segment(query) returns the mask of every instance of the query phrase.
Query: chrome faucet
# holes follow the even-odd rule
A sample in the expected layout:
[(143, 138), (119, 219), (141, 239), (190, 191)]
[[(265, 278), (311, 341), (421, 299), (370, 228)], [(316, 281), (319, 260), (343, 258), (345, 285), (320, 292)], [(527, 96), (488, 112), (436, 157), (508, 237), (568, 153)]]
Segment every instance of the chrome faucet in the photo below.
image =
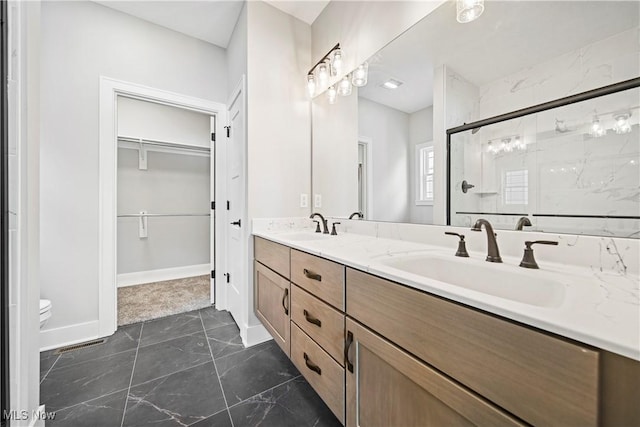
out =
[(312, 219), (317, 216), (319, 217), (322, 223), (323, 227), (323, 234), (329, 234), (328, 226), (327, 221), (320, 213), (312, 213), (310, 216), (311, 220)]
[(357, 217), (359, 219), (363, 219), (364, 217), (362, 212), (361, 212), (358, 211), (351, 214), (348, 219), (354, 219), (352, 218)]
[(524, 217), (520, 217), (516, 224), (515, 230), (522, 231), (524, 226), (532, 226), (532, 224), (529, 219), (530, 218)]
[(478, 219), (474, 225), (471, 229), (473, 231), (481, 231), (483, 225), (484, 225), (487, 236), (488, 253), (486, 259), (489, 262), (502, 263), (502, 260), (499, 251), (496, 239), (496, 236), (491, 225), (488, 220), (482, 219)]

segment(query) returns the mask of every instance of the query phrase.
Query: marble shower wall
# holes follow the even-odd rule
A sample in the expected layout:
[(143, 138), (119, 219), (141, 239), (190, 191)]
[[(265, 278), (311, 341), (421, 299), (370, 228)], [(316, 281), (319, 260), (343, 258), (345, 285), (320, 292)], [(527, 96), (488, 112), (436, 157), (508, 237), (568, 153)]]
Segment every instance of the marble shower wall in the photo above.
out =
[[(486, 212), (535, 213), (549, 214), (638, 216), (640, 212), (640, 138), (638, 126), (639, 118), (640, 91), (636, 89), (484, 127), (475, 136), (468, 132), (454, 135), (452, 139), (452, 155), (464, 157), (452, 160), (452, 211), (486, 213), (482, 215), (452, 215), (452, 224), (466, 226), (480, 216), (490, 219), (498, 228), (512, 229), (519, 216), (487, 215)], [(467, 122), (494, 116), (640, 76), (640, 29), (637, 27), (478, 87), (479, 97), (447, 104), (447, 116), (464, 117)], [(640, 221), (627, 219), (557, 218), (531, 217), (535, 230), (581, 234), (639, 237)], [(504, 181), (505, 171), (528, 170), (528, 203), (521, 205), (504, 205)], [(487, 142), (518, 134), (527, 145), (526, 150), (495, 154), (487, 152)], [(631, 110), (632, 133), (619, 135), (613, 132), (614, 114), (621, 109)], [(588, 134), (593, 116), (597, 115), (608, 132), (603, 137), (593, 138)], [(447, 87), (459, 87), (464, 77), (448, 69)], [(464, 196), (458, 187), (464, 178), (477, 186)]]

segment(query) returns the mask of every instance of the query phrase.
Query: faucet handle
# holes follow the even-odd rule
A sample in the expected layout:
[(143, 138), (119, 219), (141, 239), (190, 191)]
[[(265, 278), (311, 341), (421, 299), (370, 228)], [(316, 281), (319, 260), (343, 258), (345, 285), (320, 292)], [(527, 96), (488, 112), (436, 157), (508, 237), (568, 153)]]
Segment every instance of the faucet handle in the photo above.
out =
[(318, 220), (313, 220), (314, 223), (316, 223), (316, 228), (315, 232), (317, 233), (321, 233), (321, 231), (320, 224)]
[(338, 225), (342, 223), (339, 222), (333, 222), (332, 225), (332, 230), (330, 234), (333, 235), (337, 235), (336, 227), (337, 223)]
[(540, 240), (538, 241), (525, 241), (525, 247), (523, 257), (519, 266), (524, 268), (539, 269), (539, 267), (534, 257), (534, 253), (532, 247), (533, 244), (558, 245), (557, 241)]
[(456, 254), (455, 252), (455, 256), (462, 257), (469, 257), (469, 255), (466, 249), (465, 235), (453, 232), (445, 232), (446, 235), (454, 235), (459, 237), (460, 239), (458, 243), (458, 248)]

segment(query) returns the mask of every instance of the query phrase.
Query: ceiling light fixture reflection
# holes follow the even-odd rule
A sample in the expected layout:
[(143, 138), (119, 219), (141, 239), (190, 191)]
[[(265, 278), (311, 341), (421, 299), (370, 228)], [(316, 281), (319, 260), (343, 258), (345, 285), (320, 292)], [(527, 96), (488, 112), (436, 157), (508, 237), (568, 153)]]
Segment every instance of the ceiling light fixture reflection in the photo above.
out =
[(382, 87), (393, 90), (394, 89), (396, 89), (404, 83), (400, 81), (395, 79), (390, 79), (388, 80), (382, 84)]
[(335, 104), (337, 96), (337, 91), (335, 87), (336, 86), (330, 86), (327, 91), (327, 96), (329, 104)]
[(352, 92), (352, 86), (349, 75), (345, 75), (342, 79), (338, 84), (337, 93), (341, 96), (349, 96)]
[(360, 65), (353, 71), (352, 76), (352, 85), (358, 87), (362, 87), (366, 85), (368, 80), (368, 64), (369, 63), (365, 62)]
[(457, 10), (456, 18), (458, 22), (463, 23), (468, 23), (473, 21), (479, 17), (483, 13), (484, 9), (484, 0), (457, 0), (456, 5), (456, 12)]

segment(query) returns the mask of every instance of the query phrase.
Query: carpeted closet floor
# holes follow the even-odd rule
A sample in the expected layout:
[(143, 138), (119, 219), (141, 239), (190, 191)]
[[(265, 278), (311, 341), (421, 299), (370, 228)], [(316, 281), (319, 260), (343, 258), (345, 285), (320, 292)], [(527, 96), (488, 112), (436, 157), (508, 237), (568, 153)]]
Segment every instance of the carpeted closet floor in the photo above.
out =
[(118, 325), (120, 326), (190, 311), (210, 306), (210, 279), (208, 275), (204, 275), (179, 279), (118, 288)]

